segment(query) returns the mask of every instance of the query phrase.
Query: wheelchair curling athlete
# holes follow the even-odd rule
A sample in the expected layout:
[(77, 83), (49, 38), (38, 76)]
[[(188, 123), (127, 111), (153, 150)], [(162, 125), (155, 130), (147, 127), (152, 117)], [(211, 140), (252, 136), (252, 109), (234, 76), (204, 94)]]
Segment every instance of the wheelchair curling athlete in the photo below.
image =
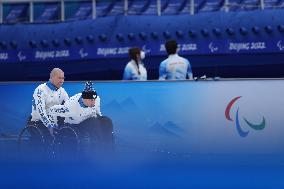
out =
[(57, 117), (63, 117), (65, 118), (64, 122), (64, 126), (69, 126), (73, 128), (77, 131), (79, 135), (83, 136), (88, 135), (90, 136), (90, 142), (95, 145), (102, 145), (102, 147), (109, 147), (113, 148), (114, 141), (113, 140), (113, 127), (111, 119), (105, 116), (102, 116), (100, 109), (100, 98), (97, 93), (93, 88), (91, 82), (86, 82), (84, 90), (82, 92), (70, 97), (70, 99), (66, 101), (64, 105), (55, 105), (50, 108), (48, 112), (52, 118), (54, 122), (57, 122)]
[[(57, 68), (54, 68), (50, 73), (50, 77), (49, 81), (38, 86), (35, 90), (33, 94), (33, 100), (31, 117), (29, 118), (28, 122), (37, 126), (37, 127), (42, 133), (45, 139), (50, 144), (53, 140), (53, 131), (57, 124), (53, 122), (47, 112), (50, 107), (54, 105), (58, 105), (62, 104), (66, 101), (67, 101), (69, 97), (68, 95), (62, 86), (64, 82), (64, 73), (61, 69)], [(36, 133), (31, 133), (32, 135), (36, 135)]]

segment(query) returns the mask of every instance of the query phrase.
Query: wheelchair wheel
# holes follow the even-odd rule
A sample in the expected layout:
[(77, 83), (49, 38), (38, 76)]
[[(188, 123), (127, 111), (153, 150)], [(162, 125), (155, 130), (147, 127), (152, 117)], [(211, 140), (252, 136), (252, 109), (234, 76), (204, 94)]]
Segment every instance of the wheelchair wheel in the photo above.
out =
[(44, 148), (45, 140), (43, 135), (39, 128), (38, 128), (35, 126), (30, 125), (23, 128), (18, 137), (18, 144), (20, 155), (27, 155), (31, 156), (36, 154), (40, 154), (40, 152), (44, 152)]
[(79, 150), (79, 142), (80, 144), (79, 138), (77, 133), (73, 128), (65, 126), (59, 129), (56, 134), (55, 141), (55, 153), (58, 155), (65, 155), (77, 153)]

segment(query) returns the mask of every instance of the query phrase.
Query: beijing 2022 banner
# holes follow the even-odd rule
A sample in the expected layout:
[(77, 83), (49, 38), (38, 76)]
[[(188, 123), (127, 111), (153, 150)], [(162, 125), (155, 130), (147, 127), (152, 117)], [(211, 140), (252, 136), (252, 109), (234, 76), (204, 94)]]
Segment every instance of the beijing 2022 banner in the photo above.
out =
[[(28, 49), (8, 50), (0, 50), (0, 62), (6, 63), (13, 62), (44, 62), (57, 61), (80, 60), (88, 59), (109, 58), (117, 58), (128, 57), (128, 49), (133, 46), (139, 46), (146, 52), (147, 56), (166, 56), (165, 46), (161, 43), (146, 42), (146, 43), (122, 45), (114, 43), (115, 45), (106, 44), (96, 45), (84, 45), (71, 47), (57, 48)], [(268, 40), (252, 41), (253, 40), (245, 41), (214, 40), (210, 41), (196, 41), (194, 40), (190, 42), (179, 40), (179, 50), (182, 55), (216, 54), (257, 53), (279, 53), (284, 52), (284, 40), (280, 39), (276, 39), (272, 40)]]

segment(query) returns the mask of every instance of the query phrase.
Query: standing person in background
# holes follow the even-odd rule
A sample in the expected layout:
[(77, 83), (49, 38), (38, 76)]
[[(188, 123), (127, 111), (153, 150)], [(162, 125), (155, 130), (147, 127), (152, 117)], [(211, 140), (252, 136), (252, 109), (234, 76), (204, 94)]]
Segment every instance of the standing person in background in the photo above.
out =
[(143, 81), (147, 80), (147, 71), (142, 61), (145, 57), (145, 52), (141, 51), (141, 49), (137, 47), (134, 47), (129, 49), (129, 56), (131, 60), (126, 66), (124, 70), (123, 79), (124, 80), (139, 80)]
[(159, 70), (159, 80), (183, 80), (188, 79), (192, 80), (193, 76), (190, 62), (186, 59), (182, 57), (177, 54), (178, 49), (178, 45), (176, 41), (175, 40), (171, 40), (166, 42), (165, 47), (168, 54), (168, 58), (162, 62), (161, 62)]
[(62, 86), (64, 82), (64, 73), (61, 69), (57, 68), (54, 68), (51, 72), (49, 81), (38, 86), (35, 90), (33, 96), (33, 100), (31, 118), (29, 121), (36, 123), (37, 127), (38, 127), (49, 142), (49, 138), (52, 141), (51, 136), (53, 136), (53, 130), (56, 126), (57, 123), (54, 123), (54, 122), (48, 114), (48, 110), (51, 106), (63, 104), (64, 102), (68, 100), (69, 97), (65, 90)]

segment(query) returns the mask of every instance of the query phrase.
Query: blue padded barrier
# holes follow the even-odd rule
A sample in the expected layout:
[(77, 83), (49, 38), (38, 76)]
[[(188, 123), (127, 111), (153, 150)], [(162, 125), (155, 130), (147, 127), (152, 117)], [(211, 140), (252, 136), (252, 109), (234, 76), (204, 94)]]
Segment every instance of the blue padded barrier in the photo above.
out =
[[(228, 81), (196, 81), (160, 82), (94, 82), (94, 87), (101, 99), (101, 110), (104, 115), (110, 117), (113, 121), (116, 137), (129, 144), (142, 147), (151, 151), (155, 149), (186, 154), (214, 154), (218, 155), (227, 154), (243, 154), (258, 155), (256, 154), (284, 155), (283, 144), (284, 140), (282, 111), (284, 111), (283, 100), (284, 87), (283, 80), (232, 80)], [(32, 108), (32, 94), (39, 82), (34, 83), (0, 83), (0, 90), (6, 92), (0, 94), (1, 99), (6, 99), (1, 101), (0, 128), (0, 134), (15, 135), (23, 128)], [(64, 87), (70, 96), (82, 91), (84, 87), (84, 82), (65, 82)]]
[[(180, 54), (191, 61), (195, 76), (206, 74), (210, 76), (233, 77), (282, 77), (281, 68), (284, 62), (282, 53), (284, 49), (283, 35), (284, 27), (282, 23), (283, 11), (279, 10), (265, 10), (263, 11), (233, 12), (228, 13), (222, 12), (197, 14), (193, 17), (186, 15), (156, 17), (158, 16), (123, 16), (99, 18), (95, 20), (88, 20), (51, 24), (0, 25), (0, 66), (4, 73), (0, 75), (0, 80), (37, 80), (42, 78), (40, 73), (36, 74), (32, 69), (43, 69), (47, 67), (58, 66), (67, 69), (76, 68), (70, 78), (74, 80), (80, 77), (98, 79), (121, 79), (124, 66), (129, 60), (127, 51), (130, 46), (138, 46), (146, 51), (145, 65), (149, 67), (149, 79), (157, 79), (159, 63), (167, 57), (164, 47), (165, 41), (171, 38), (176, 39), (180, 45)], [(31, 68), (13, 76), (6, 74), (11, 70), (19, 70), (26, 65)], [(246, 68), (258, 66), (254, 71)]]

